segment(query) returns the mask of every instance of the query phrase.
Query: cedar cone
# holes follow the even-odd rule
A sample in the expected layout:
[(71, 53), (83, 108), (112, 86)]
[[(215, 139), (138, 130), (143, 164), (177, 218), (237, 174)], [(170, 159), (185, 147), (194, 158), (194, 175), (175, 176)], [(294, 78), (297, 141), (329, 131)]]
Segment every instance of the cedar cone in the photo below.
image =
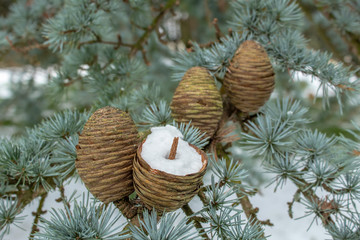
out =
[(187, 123), (191, 120), (193, 125), (206, 133), (205, 137), (212, 137), (216, 131), (223, 111), (222, 98), (216, 86), (213, 78), (205, 68), (199, 67), (191, 67), (185, 74), (175, 91), (171, 105), (172, 115), (177, 122), (182, 122)]
[(181, 176), (167, 173), (163, 171), (151, 168), (149, 164), (141, 157), (142, 147), (146, 140), (146, 138), (137, 149), (137, 156), (134, 162), (134, 170), (133, 174), (135, 191), (147, 208), (151, 209), (154, 208), (160, 211), (173, 211), (181, 207), (190, 201), (198, 192), (201, 186), (203, 177), (206, 171), (208, 160), (206, 153), (193, 145), (189, 144), (192, 147), (200, 154), (203, 165), (199, 172), (185, 175), (186, 176)]
[(274, 88), (275, 83), (274, 78), (274, 72), (268, 56), (264, 48), (256, 42), (251, 40), (247, 40), (239, 47), (230, 63), (230, 65), (224, 79), (224, 86), (227, 92), (231, 102), (235, 107), (243, 112), (257, 112), (261, 106), (263, 106), (270, 96)]
[(133, 160), (136, 153), (138, 138), (136, 127), (129, 114), (113, 107), (104, 107), (96, 111), (89, 119), (85, 125), (82, 133), (79, 138), (79, 144), (77, 147), (77, 158), (75, 163), (78, 173), (88, 189), (93, 195), (103, 202), (107, 203), (122, 199), (134, 192), (132, 176), (132, 170)]

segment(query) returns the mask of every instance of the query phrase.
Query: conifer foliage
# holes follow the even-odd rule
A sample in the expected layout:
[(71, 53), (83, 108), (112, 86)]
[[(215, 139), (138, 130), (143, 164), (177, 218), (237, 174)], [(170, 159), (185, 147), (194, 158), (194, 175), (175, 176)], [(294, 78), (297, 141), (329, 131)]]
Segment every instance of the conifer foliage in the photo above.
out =
[[(360, 2), (356, 0), (205, 0), (201, 1), (179, 0), (13, 0), (0, 5), (0, 68), (16, 69), (9, 86), (10, 96), (0, 97), (0, 127), (16, 129), (14, 136), (0, 136), (0, 239), (22, 228), (24, 210), (33, 204), (37, 205), (28, 239), (150, 239), (154, 240), (203, 239), (268, 239), (273, 215), (261, 220), (257, 215), (258, 208), (251, 203), (250, 196), (258, 194), (258, 188), (265, 186), (278, 190), (290, 182), (297, 190), (288, 204), (289, 219), (308, 218), (310, 226), (320, 224), (332, 239), (360, 239), (360, 83), (358, 69), (360, 65)], [(136, 154), (152, 128), (167, 125), (175, 126), (196, 151), (200, 152), (207, 163), (195, 179), (191, 176), (156, 175), (156, 170), (147, 167), (143, 172)], [(65, 191), (72, 179), (84, 184), (89, 191), (81, 197)], [(297, 78), (304, 74), (319, 86), (315, 94), (305, 94), (304, 84)], [(53, 192), (59, 193), (62, 207), (49, 209), (43, 206)], [(37, 84), (36, 77), (42, 69), (48, 69), (47, 84)], [(294, 216), (293, 212), (301, 203), (306, 209), (302, 216)], [(149, 188), (139, 188), (156, 181), (156, 191)], [(176, 205), (167, 205), (168, 199), (176, 201)], [(169, 193), (172, 188), (176, 188), (177, 196)]]

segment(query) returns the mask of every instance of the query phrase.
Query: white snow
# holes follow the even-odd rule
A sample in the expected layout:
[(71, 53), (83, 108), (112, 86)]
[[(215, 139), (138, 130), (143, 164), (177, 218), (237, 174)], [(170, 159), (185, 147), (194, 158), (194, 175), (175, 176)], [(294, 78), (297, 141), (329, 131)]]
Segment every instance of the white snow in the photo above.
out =
[[(174, 126), (168, 125), (164, 127), (157, 127), (151, 128), (151, 134), (148, 135), (146, 140), (142, 147), (141, 157), (149, 164), (151, 168), (163, 171), (172, 174), (182, 176), (193, 173), (199, 172), (203, 164), (201, 160), (201, 155), (192, 147), (188, 143), (182, 139), (183, 137), (182, 133)], [(175, 137), (179, 137), (178, 145), (175, 159), (171, 160), (168, 158), (173, 141)]]

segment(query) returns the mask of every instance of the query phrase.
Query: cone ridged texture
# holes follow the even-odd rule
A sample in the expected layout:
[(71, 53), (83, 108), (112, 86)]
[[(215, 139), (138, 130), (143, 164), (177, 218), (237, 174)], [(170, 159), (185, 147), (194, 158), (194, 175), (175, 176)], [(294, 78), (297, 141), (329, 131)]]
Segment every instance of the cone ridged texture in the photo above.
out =
[(225, 87), (231, 102), (235, 107), (243, 112), (257, 112), (261, 106), (263, 106), (270, 96), (274, 88), (275, 83), (274, 78), (274, 72), (268, 56), (264, 48), (255, 41), (248, 40), (243, 43), (236, 52), (231, 62), (224, 79), (224, 85)]
[(115, 108), (110, 107), (106, 107), (98, 110), (91, 116), (85, 125), (82, 133), (79, 138), (79, 144), (77, 147), (77, 159), (75, 163), (78, 173), (88, 189), (93, 195), (103, 202), (107, 203), (119, 200), (131, 194), (134, 190), (132, 176), (132, 170), (133, 160), (136, 154), (138, 139), (138, 134), (135, 126), (129, 114)]
[(137, 153), (137, 157), (134, 162), (134, 173), (133, 173), (135, 189), (142, 202), (149, 208), (154, 208), (160, 211), (173, 211), (181, 207), (190, 201), (198, 192), (202, 183), (203, 174), (205, 174), (208, 161), (206, 154), (201, 150), (190, 144), (202, 157), (203, 166), (199, 172), (182, 176), (175, 175), (151, 168), (147, 162), (141, 157), (142, 146), (146, 139), (139, 147)]
[(205, 68), (199, 67), (193, 67), (187, 71), (177, 87), (171, 104), (172, 116), (178, 122), (188, 123), (191, 119), (193, 125), (201, 130), (201, 131), (206, 132), (206, 136), (211, 138), (215, 133), (223, 111), (222, 99), (212, 77)]

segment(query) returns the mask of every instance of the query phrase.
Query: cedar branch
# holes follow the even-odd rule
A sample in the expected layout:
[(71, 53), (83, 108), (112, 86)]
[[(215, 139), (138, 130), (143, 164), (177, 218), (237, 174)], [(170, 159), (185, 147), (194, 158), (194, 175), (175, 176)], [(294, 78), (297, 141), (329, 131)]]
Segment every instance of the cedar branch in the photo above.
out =
[(29, 239), (33, 239), (35, 235), (35, 233), (39, 231), (39, 229), (37, 227), (40, 217), (43, 214), (47, 212), (42, 210), (42, 209), (44, 205), (45, 200), (47, 196), (47, 192), (44, 192), (41, 196), (38, 207), (36, 212), (33, 213), (35, 216), (33, 223), (31, 232), (29, 238)]
[(152, 23), (148, 26), (146, 30), (143, 34), (132, 47), (130, 51), (130, 55), (131, 57), (135, 55), (138, 51), (143, 49), (143, 44), (145, 43), (149, 36), (152, 31), (156, 29), (160, 21), (169, 10), (175, 5), (179, 4), (179, 1), (177, 0), (169, 0), (165, 5), (160, 11), (158, 15), (153, 19)]
[(203, 229), (202, 225), (201, 224), (198, 220), (197, 218), (192, 218), (194, 213), (188, 204), (185, 204), (182, 208), (183, 212), (192, 220), (194, 225), (198, 231), (199, 233), (203, 238), (204, 239), (209, 239), (209, 238)]

